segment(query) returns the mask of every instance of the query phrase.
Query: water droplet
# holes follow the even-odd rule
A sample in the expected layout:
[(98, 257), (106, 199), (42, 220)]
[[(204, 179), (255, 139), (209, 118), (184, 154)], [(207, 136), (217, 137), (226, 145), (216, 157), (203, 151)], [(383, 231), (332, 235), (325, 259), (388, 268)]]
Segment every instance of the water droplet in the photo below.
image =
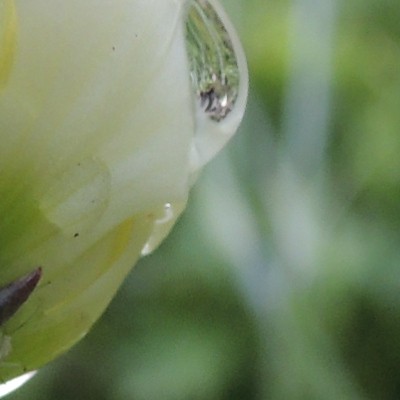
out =
[(225, 144), (237, 129), (243, 116), (246, 104), (248, 87), (248, 74), (246, 61), (240, 42), (228, 17), (217, 0), (190, 0), (188, 3), (186, 23), (186, 44), (191, 81), (194, 95), (195, 134), (192, 147), (191, 162), (192, 172), (195, 172), (212, 158)]
[(162, 241), (168, 234), (171, 229), (175, 223), (177, 219), (185, 207), (185, 203), (165, 203), (160, 209), (155, 212), (155, 219), (153, 227), (152, 232), (148, 240), (144, 246), (141, 253), (143, 257), (144, 256), (150, 254)]
[(218, 122), (225, 118), (232, 111), (238, 96), (240, 74), (236, 55), (232, 41), (220, 17), (208, 0), (193, 0), (189, 9), (186, 27), (186, 40), (190, 66), (190, 73), (193, 87), (198, 101), (203, 111), (213, 120)]

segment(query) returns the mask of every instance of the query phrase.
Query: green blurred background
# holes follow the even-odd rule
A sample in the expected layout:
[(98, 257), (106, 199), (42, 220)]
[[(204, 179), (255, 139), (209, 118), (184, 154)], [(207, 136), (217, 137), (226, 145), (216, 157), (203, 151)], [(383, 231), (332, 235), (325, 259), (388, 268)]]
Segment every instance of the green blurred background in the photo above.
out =
[(137, 265), (102, 319), (79, 345), (43, 370), (23, 388), (7, 397), (11, 400), (82, 399), (113, 400), (285, 400), (400, 399), (400, 3), (396, 0), (228, 0), (224, 3), (239, 32), (247, 54), (251, 78), (251, 90), (248, 111), (240, 131), (221, 155), (206, 168), (192, 194), (188, 209), (162, 247)]

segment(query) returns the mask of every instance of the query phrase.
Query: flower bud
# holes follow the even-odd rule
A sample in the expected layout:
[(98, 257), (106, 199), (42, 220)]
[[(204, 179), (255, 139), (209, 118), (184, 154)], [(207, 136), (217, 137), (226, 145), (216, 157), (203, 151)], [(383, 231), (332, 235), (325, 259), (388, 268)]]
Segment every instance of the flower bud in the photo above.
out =
[[(0, 7), (0, 285), (0, 316), (3, 294), (9, 307), (0, 325), (0, 379), (6, 380), (35, 369), (62, 353), (85, 335), (113, 297), (124, 278), (140, 256), (153, 250), (166, 235), (185, 206), (190, 188), (199, 169), (212, 158), (234, 133), (243, 115), (247, 93), (247, 71), (240, 44), (226, 16), (217, 1), (197, 0), (50, 0), (2, 0)], [(14, 297), (7, 297), (12, 287)]]

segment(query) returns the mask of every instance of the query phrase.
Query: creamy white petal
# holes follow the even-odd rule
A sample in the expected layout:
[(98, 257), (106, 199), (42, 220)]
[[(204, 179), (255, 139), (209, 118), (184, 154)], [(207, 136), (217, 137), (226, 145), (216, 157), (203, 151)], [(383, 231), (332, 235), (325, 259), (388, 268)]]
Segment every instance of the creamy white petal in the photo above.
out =
[(24, 306), (0, 329), (11, 338), (10, 355), (0, 362), (0, 378), (6, 379), (36, 368), (67, 349), (84, 335), (109, 303), (125, 276), (142, 253), (150, 251), (164, 238), (185, 206), (193, 176), (223, 145), (235, 131), (243, 114), (247, 88), (247, 71), (240, 45), (226, 16), (216, 0), (211, 2), (232, 37), (242, 78), (234, 110), (221, 122), (211, 121), (197, 110), (190, 74), (186, 43), (186, 23), (189, 0), (5, 0), (0, 6), (0, 234), (0, 287), (41, 265), (43, 272), (42, 281)]

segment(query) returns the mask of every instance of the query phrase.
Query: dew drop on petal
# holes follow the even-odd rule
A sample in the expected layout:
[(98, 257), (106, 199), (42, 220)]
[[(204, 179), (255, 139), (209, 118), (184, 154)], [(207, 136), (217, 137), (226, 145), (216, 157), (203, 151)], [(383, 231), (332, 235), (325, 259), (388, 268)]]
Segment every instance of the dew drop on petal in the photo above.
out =
[(142, 256), (145, 256), (153, 252), (167, 235), (175, 223), (177, 219), (185, 207), (185, 203), (165, 203), (155, 214), (155, 220), (153, 225), (152, 232), (148, 240), (144, 246), (141, 253)]
[(248, 83), (247, 67), (243, 51), (238, 38), (227, 16), (217, 0), (189, 0), (188, 5), (186, 23), (186, 44), (190, 73), (190, 78), (194, 94), (195, 124), (195, 132), (196, 136), (194, 145), (195, 151), (193, 166), (195, 170), (208, 161), (219, 151), (236, 130), (243, 116), (247, 97)]
[(190, 73), (193, 87), (198, 101), (204, 113), (208, 115), (212, 120), (219, 121), (223, 119), (232, 111), (238, 95), (240, 75), (233, 44), (225, 27), (216, 11), (207, 0), (197, 0), (192, 2), (188, 12), (186, 27), (186, 40), (190, 66)]

